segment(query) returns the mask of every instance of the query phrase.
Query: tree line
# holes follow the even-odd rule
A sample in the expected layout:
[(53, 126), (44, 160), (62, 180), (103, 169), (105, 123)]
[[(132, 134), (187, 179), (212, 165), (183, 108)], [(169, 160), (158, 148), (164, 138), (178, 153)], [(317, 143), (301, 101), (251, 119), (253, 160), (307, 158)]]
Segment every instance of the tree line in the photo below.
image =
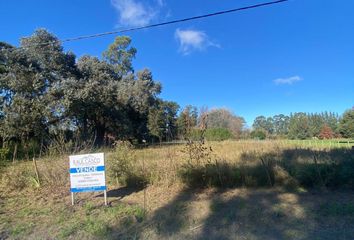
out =
[(354, 108), (344, 112), (342, 116), (332, 112), (312, 113), (306, 113), (300, 112), (287, 115), (281, 114), (270, 117), (260, 116), (256, 117), (252, 125), (253, 129), (251, 133), (251, 137), (260, 139), (269, 138), (278, 138), (301, 139), (317, 138), (321, 139), (342, 138), (354, 138)]
[(267, 137), (274, 136), (285, 136), (291, 138), (306, 138), (320, 135), (325, 125), (334, 133), (346, 137), (353, 137), (353, 109), (341, 117), (332, 113), (312, 114), (297, 113), (290, 116), (278, 115), (271, 118), (256, 117), (251, 135), (246, 128), (244, 119), (223, 108), (209, 110), (205, 108), (199, 110), (193, 106), (187, 106), (182, 109), (176, 102), (163, 100), (159, 96), (163, 87), (154, 78), (150, 69), (134, 70), (132, 62), (138, 51), (131, 44), (131, 38), (124, 36), (116, 37), (113, 43), (109, 45), (100, 57), (85, 55), (78, 58), (73, 52), (65, 51), (58, 38), (53, 34), (44, 29), (38, 29), (31, 36), (22, 38), (18, 47), (0, 41), (0, 143), (2, 147), (0, 153), (2, 159), (9, 151), (12, 158), (41, 154), (55, 145), (62, 147), (69, 143), (73, 146), (79, 147), (89, 143), (98, 147), (111, 144), (117, 140), (127, 140), (133, 143), (169, 141), (179, 139), (198, 138), (201, 129), (208, 129), (204, 136), (210, 140), (221, 140), (236, 138), (258, 137), (263, 134)]

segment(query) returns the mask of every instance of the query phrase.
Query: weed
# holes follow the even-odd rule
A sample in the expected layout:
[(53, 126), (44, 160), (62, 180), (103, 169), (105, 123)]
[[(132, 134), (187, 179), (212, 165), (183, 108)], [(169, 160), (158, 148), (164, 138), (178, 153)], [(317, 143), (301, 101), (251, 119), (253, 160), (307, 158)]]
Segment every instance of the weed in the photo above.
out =
[(115, 149), (113, 153), (110, 157), (108, 161), (108, 169), (109, 169), (108, 173), (111, 180), (114, 180), (115, 185), (123, 185), (131, 187), (144, 187), (148, 184), (148, 180), (144, 171), (145, 170), (141, 168), (136, 164), (136, 154), (132, 144), (128, 142), (120, 141), (115, 143)]
[(73, 224), (70, 224), (60, 229), (60, 230), (57, 237), (60, 239), (66, 239), (70, 236), (74, 235), (80, 228), (80, 224), (76, 224), (72, 223)]
[(87, 215), (91, 215), (92, 211), (96, 208), (95, 207), (92, 203), (88, 202), (84, 204), (84, 208), (86, 216)]
[(96, 219), (88, 218), (83, 224), (83, 229), (89, 233), (90, 233), (95, 236), (100, 237), (104, 237), (108, 235), (110, 231), (110, 229), (109, 227), (104, 221)]
[(15, 237), (26, 236), (24, 235), (30, 233), (34, 225), (34, 223), (30, 223), (32, 222), (28, 223), (22, 223), (15, 225), (10, 231), (10, 235), (13, 237)]
[(146, 216), (146, 212), (143, 208), (139, 207), (138, 206), (135, 210), (135, 211), (134, 215), (136, 219), (138, 222), (142, 222), (145, 218)]

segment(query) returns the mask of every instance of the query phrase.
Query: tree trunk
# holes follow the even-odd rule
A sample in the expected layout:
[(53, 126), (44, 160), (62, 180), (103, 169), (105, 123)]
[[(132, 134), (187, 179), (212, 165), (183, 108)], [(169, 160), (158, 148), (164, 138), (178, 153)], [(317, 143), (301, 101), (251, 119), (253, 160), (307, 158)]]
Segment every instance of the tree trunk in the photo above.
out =
[(15, 162), (17, 157), (17, 153), (18, 143), (16, 142), (14, 147), (13, 158), (13, 162)]
[(98, 146), (99, 147), (103, 145), (104, 144), (104, 140), (105, 132), (106, 131), (105, 126), (101, 125), (97, 125), (96, 128), (96, 133), (95, 146)]
[(41, 134), (41, 141), (40, 146), (39, 157), (40, 159), (42, 155), (43, 145), (43, 137)]
[(83, 135), (82, 137), (84, 141), (86, 141), (88, 137), (88, 133), (87, 120), (85, 115), (83, 122)]

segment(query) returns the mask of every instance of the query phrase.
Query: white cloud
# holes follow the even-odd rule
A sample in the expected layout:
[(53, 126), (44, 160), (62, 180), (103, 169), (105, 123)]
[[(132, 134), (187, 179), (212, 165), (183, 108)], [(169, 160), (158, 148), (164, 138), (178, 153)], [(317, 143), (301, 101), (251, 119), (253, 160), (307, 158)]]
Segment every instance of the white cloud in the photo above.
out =
[(162, 7), (163, 6), (165, 5), (165, 1), (163, 0), (156, 0), (157, 4)]
[(136, 0), (111, 0), (111, 3), (117, 11), (119, 15), (119, 21), (120, 25), (125, 26), (141, 26), (149, 24), (157, 16), (159, 9), (164, 4), (164, 0), (157, 0), (156, 3), (159, 7), (153, 8)]
[(282, 85), (286, 84), (291, 85), (296, 82), (303, 80), (300, 76), (291, 76), (293, 77), (283, 78), (279, 78), (272, 81), (277, 85)]
[(176, 39), (179, 41), (180, 47), (180, 52), (185, 55), (191, 54), (190, 53), (194, 50), (203, 50), (211, 46), (217, 47), (221, 47), (217, 44), (216, 44), (209, 40), (209, 38), (206, 33), (202, 31), (192, 30), (184, 30), (176, 29), (175, 34)]

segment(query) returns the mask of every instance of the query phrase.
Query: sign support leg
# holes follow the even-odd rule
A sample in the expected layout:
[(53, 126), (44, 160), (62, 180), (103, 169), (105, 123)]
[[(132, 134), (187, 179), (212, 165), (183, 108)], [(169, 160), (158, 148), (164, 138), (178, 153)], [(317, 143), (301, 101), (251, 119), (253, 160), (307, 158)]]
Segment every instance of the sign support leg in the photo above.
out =
[(104, 190), (104, 200), (106, 207), (107, 205), (107, 192), (108, 191)]
[(71, 194), (72, 205), (74, 205), (74, 193), (72, 191)]

